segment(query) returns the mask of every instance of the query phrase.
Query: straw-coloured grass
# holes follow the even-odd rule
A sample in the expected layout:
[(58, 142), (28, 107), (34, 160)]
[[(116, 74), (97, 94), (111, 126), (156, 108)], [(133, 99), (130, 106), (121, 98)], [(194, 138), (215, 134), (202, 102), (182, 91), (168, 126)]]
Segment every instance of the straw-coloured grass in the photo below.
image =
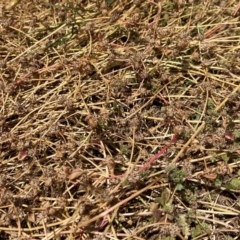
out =
[(152, 0), (142, 1), (41, 1), (14, 0), (0, 4), (0, 132), (0, 239), (125, 239), (153, 240), (164, 239), (239, 239), (240, 191), (240, 93), (240, 63), (239, 52), (240, 24), (239, 20), (240, 6), (238, 1), (156, 1)]

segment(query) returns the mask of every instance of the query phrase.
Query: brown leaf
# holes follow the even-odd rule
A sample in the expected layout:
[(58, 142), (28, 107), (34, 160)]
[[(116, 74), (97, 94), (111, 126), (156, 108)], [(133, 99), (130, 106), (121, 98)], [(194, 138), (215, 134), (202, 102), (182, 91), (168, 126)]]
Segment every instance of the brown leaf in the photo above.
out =
[(72, 181), (73, 180), (74, 180), (78, 178), (82, 175), (83, 171), (81, 168), (76, 168), (78, 169), (74, 169), (70, 175), (69, 174), (68, 179)]
[(22, 161), (28, 156), (28, 151), (26, 149), (22, 149), (24, 150), (19, 151), (18, 158), (21, 162)]
[(207, 179), (212, 181), (216, 179), (217, 178), (217, 174), (215, 173), (207, 173), (202, 176)]
[(30, 213), (27, 218), (29, 222), (30, 222), (34, 223), (36, 220), (35, 214), (34, 213)]

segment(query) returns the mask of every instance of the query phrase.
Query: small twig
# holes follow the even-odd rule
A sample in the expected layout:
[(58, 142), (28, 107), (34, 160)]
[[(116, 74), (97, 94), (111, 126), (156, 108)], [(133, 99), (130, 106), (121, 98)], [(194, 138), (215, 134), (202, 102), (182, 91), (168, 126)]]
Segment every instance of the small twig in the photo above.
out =
[(8, 64), (13, 62), (20, 58), (21, 57), (28, 52), (32, 50), (38, 45), (49, 38), (56, 33), (66, 26), (65, 22), (64, 24), (61, 25), (56, 29), (52, 32), (46, 36), (42, 38), (42, 39), (37, 42), (36, 42), (24, 51), (18, 55), (14, 58), (9, 61), (8, 60)]
[(216, 107), (215, 111), (219, 111), (232, 95), (235, 94), (239, 89), (240, 91), (240, 85), (236, 86), (234, 90), (220, 103), (222, 104), (220, 104)]
[(177, 137), (176, 133), (174, 136), (173, 134), (172, 140), (171, 138), (170, 144), (166, 145), (155, 155), (148, 161), (142, 166), (141, 167), (138, 171), (139, 172), (143, 171), (144, 170), (148, 167), (156, 160), (164, 153), (165, 153), (170, 146), (170, 145), (176, 141)]
[(240, 7), (240, 0), (239, 3), (238, 3), (234, 12), (233, 15), (235, 17), (239, 11)]
[[(81, 222), (79, 223), (78, 227), (81, 228), (89, 225), (89, 224), (94, 222), (110, 213), (121, 206), (124, 205), (131, 200), (135, 198), (144, 192), (150, 189), (158, 188), (160, 187), (159, 185), (153, 186), (155, 184), (153, 183), (149, 185), (136, 192), (127, 198), (119, 202), (113, 206), (109, 208), (103, 212), (87, 221)], [(163, 186), (162, 184), (161, 186)]]
[(211, 37), (216, 33), (222, 30), (226, 27), (226, 24), (219, 24), (213, 27), (207, 31), (206, 32), (204, 35), (204, 39), (210, 38)]
[(185, 144), (178, 153), (172, 161), (172, 163), (176, 163), (181, 155), (183, 154), (186, 149), (193, 140), (199, 133), (204, 127), (205, 126), (205, 122), (202, 122), (202, 123), (192, 136)]

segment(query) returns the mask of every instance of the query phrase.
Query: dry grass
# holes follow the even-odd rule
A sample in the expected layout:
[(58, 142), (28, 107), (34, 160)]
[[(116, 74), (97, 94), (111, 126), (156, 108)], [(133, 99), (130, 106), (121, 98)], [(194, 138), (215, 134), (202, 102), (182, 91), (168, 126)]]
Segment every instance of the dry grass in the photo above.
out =
[(239, 239), (240, 191), (240, 60), (239, 53), (240, 39), (239, 4), (237, 0), (219, 1), (156, 1), (152, 0), (140, 1), (76, 1), (14, 0), (1, 4), (0, 47), (0, 132), (0, 239), (102, 239), (146, 240), (189, 239)]

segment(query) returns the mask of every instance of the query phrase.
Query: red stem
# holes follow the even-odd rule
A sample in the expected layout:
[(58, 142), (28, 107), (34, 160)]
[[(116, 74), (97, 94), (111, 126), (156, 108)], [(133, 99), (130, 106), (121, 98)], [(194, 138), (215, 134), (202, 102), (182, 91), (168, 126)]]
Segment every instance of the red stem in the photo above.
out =
[(143, 171), (144, 170), (148, 167), (156, 160), (162, 155), (163, 155), (170, 146), (172, 143), (176, 142), (177, 136), (178, 135), (174, 134), (169, 144), (164, 146), (158, 153), (151, 158), (144, 164), (142, 165), (138, 171), (139, 172)]

